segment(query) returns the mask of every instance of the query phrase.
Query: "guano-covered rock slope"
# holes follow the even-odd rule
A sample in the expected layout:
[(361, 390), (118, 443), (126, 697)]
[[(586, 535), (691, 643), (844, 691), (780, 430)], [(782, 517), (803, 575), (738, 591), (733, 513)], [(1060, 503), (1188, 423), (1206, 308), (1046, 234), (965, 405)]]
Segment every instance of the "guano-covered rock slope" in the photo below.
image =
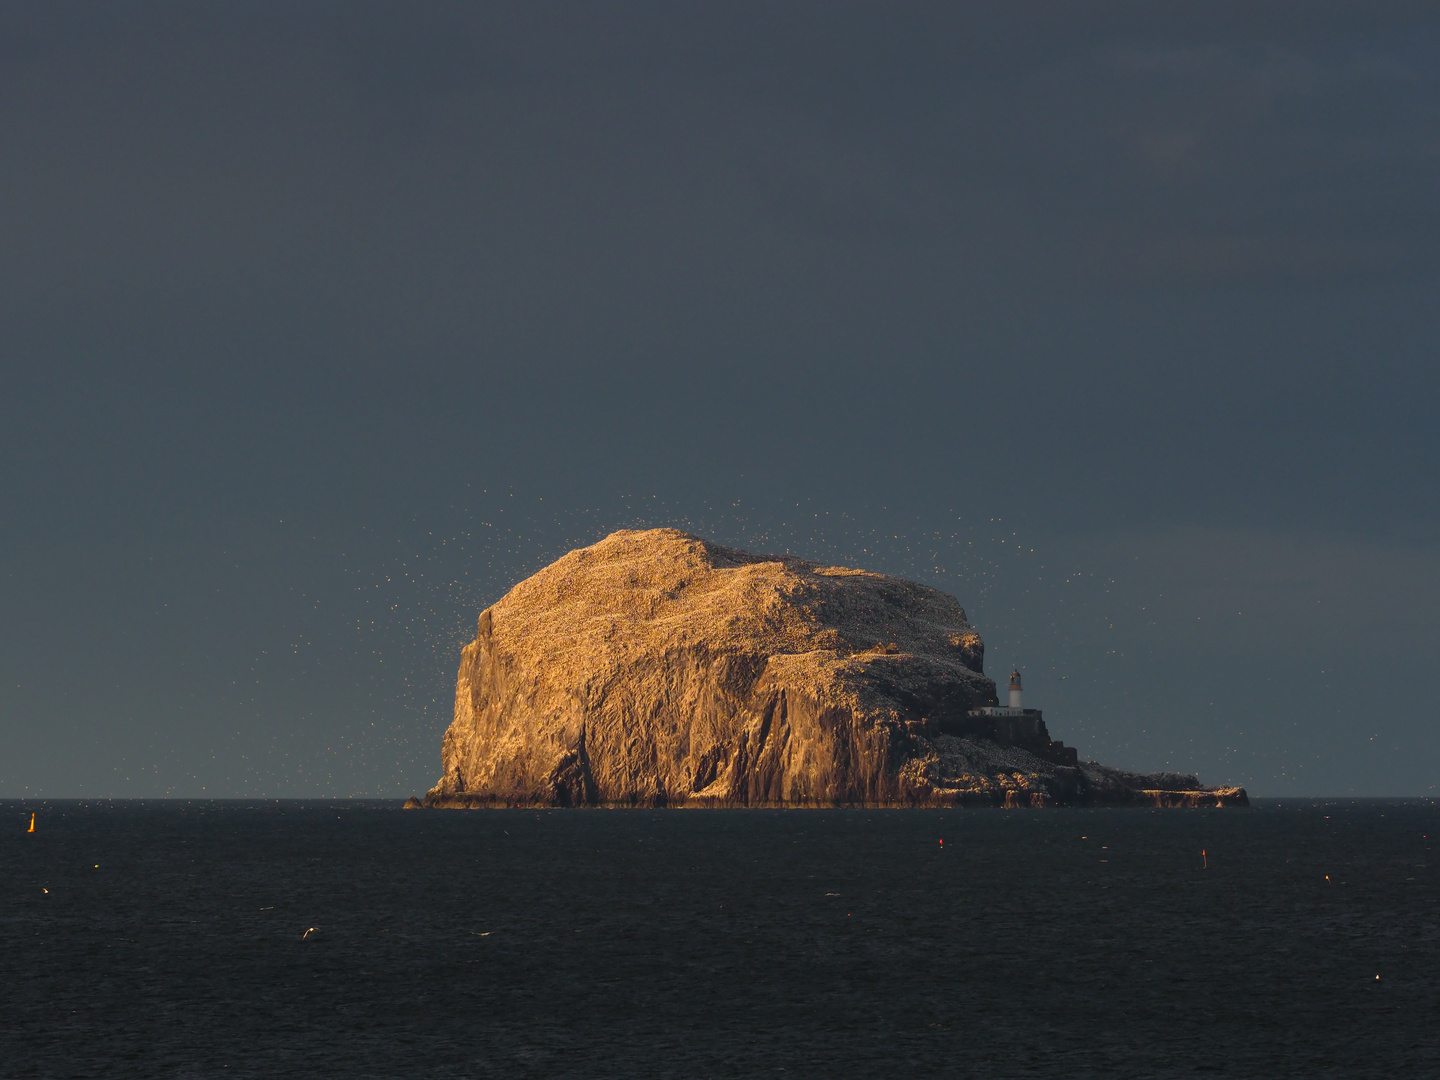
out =
[(1193, 776), (1138, 776), (1085, 763), (1068, 767), (1047, 759), (1045, 745), (1006, 746), (966, 733), (970, 708), (995, 701), (995, 684), (983, 674), (983, 644), (956, 600), (938, 590), (893, 577), (725, 548), (671, 529), (617, 532), (592, 546), (571, 552), (518, 585), (479, 617), (477, 638), (462, 650), (454, 717), (442, 744), (443, 777), (424, 802), (427, 806), (572, 805), (717, 806), (1043, 805), (1058, 802), (1145, 802), (1167, 805), (1244, 801), (1242, 790), (1203, 791)]

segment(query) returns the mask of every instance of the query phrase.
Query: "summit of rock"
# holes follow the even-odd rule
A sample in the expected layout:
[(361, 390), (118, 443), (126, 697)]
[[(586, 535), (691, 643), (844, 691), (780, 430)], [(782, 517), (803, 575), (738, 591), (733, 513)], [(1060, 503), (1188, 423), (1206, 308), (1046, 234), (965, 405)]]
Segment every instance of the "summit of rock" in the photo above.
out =
[(983, 674), (983, 643), (956, 599), (934, 588), (882, 574), (732, 549), (671, 529), (616, 532), (592, 546), (572, 551), (519, 584), (479, 616), (476, 638), (463, 649), (453, 719), (442, 746), (443, 777), (426, 799), (428, 805), (931, 805), (970, 801), (1082, 799), (1090, 789), (1145, 790), (1098, 772), (1088, 784), (1083, 766), (1067, 770), (1024, 749), (961, 736), (972, 707), (995, 702), (995, 684)]

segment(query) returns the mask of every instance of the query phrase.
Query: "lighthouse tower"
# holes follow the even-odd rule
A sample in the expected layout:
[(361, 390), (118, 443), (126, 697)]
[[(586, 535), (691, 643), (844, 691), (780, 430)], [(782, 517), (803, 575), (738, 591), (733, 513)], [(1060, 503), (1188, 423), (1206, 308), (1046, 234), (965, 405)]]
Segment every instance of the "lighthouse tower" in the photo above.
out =
[(942, 733), (991, 739), (1003, 745), (1019, 746), (1044, 759), (1066, 767), (1079, 764), (1076, 749), (1050, 739), (1041, 710), (1023, 708), (1022, 683), (1020, 671), (1016, 668), (1010, 673), (1008, 706), (985, 705), (972, 708), (961, 723), (951, 722), (949, 728), (942, 721)]

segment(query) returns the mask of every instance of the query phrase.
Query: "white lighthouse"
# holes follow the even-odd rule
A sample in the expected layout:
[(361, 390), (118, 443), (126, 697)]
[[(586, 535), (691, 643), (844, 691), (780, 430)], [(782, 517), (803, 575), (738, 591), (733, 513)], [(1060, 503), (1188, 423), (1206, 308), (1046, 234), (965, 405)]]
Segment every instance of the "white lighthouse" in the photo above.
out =
[(1050, 739), (1041, 710), (1024, 708), (1021, 676), (1017, 666), (1010, 674), (1008, 705), (1003, 707), (998, 704), (979, 706), (971, 709), (964, 724), (955, 732), (967, 736), (991, 739), (1003, 745), (1019, 746), (1045, 759), (1061, 765), (1076, 766), (1079, 758), (1074, 747), (1065, 747), (1062, 742)]
[(972, 714), (999, 717), (1028, 717), (1038, 721), (1042, 714), (1040, 710), (1024, 708), (1021, 676), (1017, 668), (1012, 670), (1009, 682), (1008, 705), (1002, 705), (998, 703), (994, 705), (979, 706), (972, 710)]

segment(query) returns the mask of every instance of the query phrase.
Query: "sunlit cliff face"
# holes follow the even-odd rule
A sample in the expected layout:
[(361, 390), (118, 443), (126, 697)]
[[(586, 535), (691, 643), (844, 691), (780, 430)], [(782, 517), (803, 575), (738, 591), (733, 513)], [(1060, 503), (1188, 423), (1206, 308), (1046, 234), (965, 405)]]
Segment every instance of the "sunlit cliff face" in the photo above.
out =
[(987, 749), (963, 738), (975, 706), (994, 701), (995, 684), (978, 671), (984, 647), (955, 598), (927, 586), (883, 575), (724, 548), (669, 528), (642, 532), (623, 531), (563, 557), (518, 585), (479, 616), (476, 638), (462, 650), (453, 721), (442, 742), (443, 777), (426, 800), (433, 805), (539, 804), (702, 805), (946, 805), (972, 798), (1027, 806), (1081, 798), (1104, 785), (1128, 791), (1120, 780), (1084, 779), (1035, 720), (1020, 746)]

